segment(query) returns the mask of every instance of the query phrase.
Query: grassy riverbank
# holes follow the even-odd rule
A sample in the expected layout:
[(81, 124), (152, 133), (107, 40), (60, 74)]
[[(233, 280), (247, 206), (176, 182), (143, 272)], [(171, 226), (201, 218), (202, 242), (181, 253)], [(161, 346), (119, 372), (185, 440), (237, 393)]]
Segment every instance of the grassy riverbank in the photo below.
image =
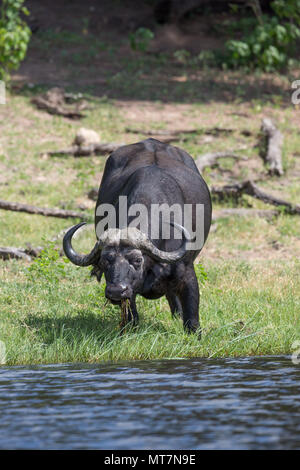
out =
[[(292, 80), (300, 77), (296, 69), (288, 75), (262, 74), (222, 71), (179, 62), (169, 50), (151, 54), (136, 53), (130, 49), (128, 37), (112, 33), (110, 25), (102, 25), (99, 31), (81, 28), (84, 5), (77, 3), (82, 15), (67, 15), (69, 23), (57, 26), (58, 17), (64, 19), (64, 14), (49, 16), (50, 9), (40, 5), (34, 13), (40, 22), (40, 29), (32, 38), (28, 55), (20, 70), (14, 77), (6, 105), (0, 105), (0, 198), (8, 201), (75, 210), (84, 209), (93, 222), (94, 202), (87, 196), (90, 189), (100, 184), (106, 157), (49, 157), (44, 153), (69, 147), (79, 127), (91, 128), (100, 133), (102, 141), (131, 143), (144, 139), (146, 130), (196, 130), (179, 136), (176, 144), (195, 157), (206, 152), (233, 150), (244, 158), (238, 160), (222, 159), (218, 167), (204, 170), (204, 176), (209, 185), (221, 185), (250, 178), (259, 180), (258, 185), (267, 192), (296, 204), (300, 201), (299, 111), (290, 101)], [(77, 268), (58, 257), (61, 241), (43, 258), (32, 263), (0, 260), (0, 339), (6, 347), (6, 364), (54, 363), (201, 356), (209, 357), (277, 354), (291, 354), (293, 342), (300, 339), (300, 218), (281, 212), (279, 216), (269, 219), (254, 217), (223, 217), (211, 233), (199, 260), (209, 275), (201, 289), (200, 316), (203, 333), (201, 342), (183, 332), (181, 321), (172, 319), (166, 300), (150, 301), (138, 300), (141, 322), (138, 328), (119, 337), (119, 309), (105, 304), (104, 287), (89, 277), (89, 269)], [(29, 243), (35, 246), (47, 246), (47, 241), (77, 221), (0, 210), (0, 246), (24, 247)], [(68, 91), (83, 93), (90, 105), (81, 121), (73, 121), (38, 110), (30, 102), (31, 97), (54, 86), (62, 86)], [(283, 159), (284, 175), (279, 178), (268, 177), (257, 146), (261, 119), (267, 116), (274, 120), (284, 135)], [(73, 244), (80, 250), (88, 252), (96, 240), (91, 228)], [(242, 196), (239, 207), (267, 209), (273, 208), (248, 196)], [(214, 210), (234, 206), (233, 200), (222, 204), (214, 203)], [(157, 43), (163, 47), (163, 30), (158, 28)], [(120, 14), (121, 2), (116, 2), (116, 14)], [(57, 8), (72, 8), (57, 2)], [(141, 130), (137, 135), (127, 128)]]
[(55, 280), (51, 282), (50, 276), (41, 274), (31, 281), (26, 268), (21, 268), (17, 262), (11, 262), (2, 267), (2, 285), (0, 301), (1, 317), (1, 339), (6, 344), (7, 364), (19, 364), (108, 361), (202, 356), (211, 357), (281, 354), (290, 354), (292, 343), (300, 337), (300, 291), (299, 262), (227, 262), (207, 264), (208, 278), (201, 290), (201, 302), (200, 315), (203, 332), (202, 340), (198, 341), (195, 335), (188, 335), (183, 332), (181, 321), (172, 319), (166, 300), (148, 301), (139, 298), (138, 305), (141, 316), (140, 326), (135, 330), (119, 336), (120, 313), (118, 308), (104, 303), (104, 282), (99, 286), (89, 275), (89, 269), (81, 269), (67, 263)]
[[(211, 233), (200, 260), (208, 274), (208, 278), (201, 290), (200, 315), (203, 331), (202, 340), (184, 334), (180, 320), (172, 320), (166, 300), (150, 301), (139, 299), (141, 323), (138, 329), (119, 336), (119, 309), (105, 304), (103, 283), (99, 286), (95, 280), (89, 278), (89, 269), (79, 268), (65, 263), (50, 250), (50, 257), (32, 264), (20, 261), (0, 261), (0, 339), (6, 346), (6, 364), (19, 364), (104, 361), (111, 360), (201, 356), (210, 357), (276, 354), (291, 354), (293, 342), (300, 339), (300, 279), (299, 248), (300, 218), (283, 213), (274, 219), (224, 217), (217, 222), (217, 229)], [(47, 158), (39, 156), (43, 150), (67, 146), (79, 126), (92, 127), (104, 135), (104, 140), (133, 142), (144, 136), (132, 136), (124, 131), (127, 122), (114, 101), (102, 102), (90, 95), (95, 107), (81, 123), (74, 123), (33, 109), (27, 96), (10, 94), (6, 107), (0, 108), (1, 116), (11, 118), (2, 121), (1, 198), (13, 201), (25, 202), (43, 207), (62, 207), (75, 210), (84, 206), (92, 222), (94, 205), (87, 195), (89, 189), (99, 184), (105, 161), (103, 157), (79, 158)], [(47, 245), (47, 241), (75, 222), (15, 212), (0, 211), (0, 233), (2, 246)], [(291, 108), (279, 109), (268, 104), (268, 113), (281, 119), (281, 130), (290, 137), (285, 144), (286, 175), (281, 179), (266, 179), (260, 184), (266, 189), (295, 203), (299, 200), (298, 159), (293, 156), (300, 140), (295, 125), (291, 124), (295, 111)], [(216, 104), (209, 105), (198, 104), (195, 113), (187, 118), (189, 127), (207, 127), (202, 116), (210, 114), (210, 126), (218, 125), (235, 128), (235, 134), (243, 126), (257, 133), (257, 114), (248, 106), (249, 118), (244, 122), (228, 115), (230, 111), (241, 109), (239, 105), (223, 105), (222, 121), (215, 112)], [(237, 165), (224, 161), (221, 168), (205, 172), (205, 177), (209, 184), (223, 184), (232, 178), (242, 180), (246, 170), (258, 173), (261, 164), (255, 148), (244, 151), (252, 165)], [(237, 145), (237, 135), (217, 137), (209, 144), (201, 143), (201, 137), (196, 134), (178, 144), (194, 155)], [(88, 252), (94, 243), (94, 233), (91, 227), (74, 243), (79, 250)], [(166, 119), (157, 120), (161, 112), (156, 105), (148, 104), (155, 116), (149, 123), (149, 128), (161, 121), (161, 127), (171, 126)], [(245, 196), (241, 205), (257, 208), (270, 208), (262, 203)], [(171, 110), (180, 116), (180, 106), (174, 104)], [(161, 108), (168, 114), (171, 105), (161, 104)], [(214, 203), (215, 210), (224, 207)], [(135, 110), (143, 105), (135, 103)], [(133, 126), (136, 120), (128, 118)], [(24, 122), (29, 131), (24, 132)], [(234, 204), (229, 201), (225, 207)], [(30, 266), (35, 267), (28, 273)]]

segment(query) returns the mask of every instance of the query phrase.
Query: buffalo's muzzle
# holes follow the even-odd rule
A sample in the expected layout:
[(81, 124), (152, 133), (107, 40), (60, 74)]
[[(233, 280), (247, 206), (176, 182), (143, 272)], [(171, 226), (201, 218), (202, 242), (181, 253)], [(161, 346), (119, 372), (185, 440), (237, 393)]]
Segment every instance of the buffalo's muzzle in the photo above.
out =
[(107, 285), (106, 288), (105, 293), (106, 297), (110, 300), (117, 301), (119, 301), (123, 299), (130, 298), (130, 291), (127, 286), (126, 286), (122, 284), (118, 285)]

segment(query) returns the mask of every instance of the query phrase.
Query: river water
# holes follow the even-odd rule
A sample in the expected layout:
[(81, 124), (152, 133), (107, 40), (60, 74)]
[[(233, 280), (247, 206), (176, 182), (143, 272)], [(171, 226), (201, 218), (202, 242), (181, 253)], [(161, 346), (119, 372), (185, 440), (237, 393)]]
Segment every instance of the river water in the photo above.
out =
[(60, 365), (0, 367), (0, 449), (211, 449), (300, 449), (300, 365), (294, 365), (289, 357), (273, 357), (226, 359), (184, 359), (126, 362), (114, 364), (64, 364)]

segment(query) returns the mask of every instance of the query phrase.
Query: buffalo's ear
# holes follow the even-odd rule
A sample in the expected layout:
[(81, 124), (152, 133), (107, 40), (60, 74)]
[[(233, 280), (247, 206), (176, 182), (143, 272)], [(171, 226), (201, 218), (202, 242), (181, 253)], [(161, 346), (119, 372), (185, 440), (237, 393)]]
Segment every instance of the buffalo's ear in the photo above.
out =
[(99, 282), (100, 282), (102, 277), (103, 273), (102, 269), (97, 265), (95, 265), (91, 271), (90, 275), (92, 276), (96, 276), (96, 277), (98, 281)]

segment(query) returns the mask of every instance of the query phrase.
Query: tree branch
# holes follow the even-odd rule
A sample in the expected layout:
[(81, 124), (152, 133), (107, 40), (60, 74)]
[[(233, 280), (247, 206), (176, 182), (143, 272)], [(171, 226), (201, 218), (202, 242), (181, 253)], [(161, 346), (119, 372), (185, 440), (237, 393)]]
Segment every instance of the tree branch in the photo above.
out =
[(269, 175), (276, 175), (280, 176), (283, 175), (282, 160), (282, 153), (283, 137), (280, 131), (276, 127), (269, 117), (262, 120), (261, 130), (265, 137), (266, 141), (266, 153), (263, 157), (265, 161), (269, 164)]
[(59, 209), (43, 208), (15, 202), (9, 202), (4, 200), (0, 200), (0, 209), (27, 213), (60, 218), (77, 218), (85, 220), (89, 217), (85, 213)]
[(223, 200), (227, 197), (232, 197), (238, 199), (244, 194), (246, 194), (262, 201), (268, 204), (274, 205), (280, 207), (280, 206), (284, 207), (286, 211), (290, 214), (295, 215), (295, 214), (300, 215), (300, 206), (296, 205), (284, 200), (275, 197), (261, 190), (254, 182), (250, 180), (245, 181), (240, 183), (235, 183), (231, 185), (226, 185), (220, 188), (214, 187), (211, 188), (211, 193), (215, 196), (221, 200)]
[(43, 152), (44, 155), (53, 156), (60, 156), (71, 155), (77, 157), (86, 156), (101, 155), (105, 155), (111, 153), (126, 144), (122, 143), (97, 143), (99, 144), (94, 144), (83, 146), (74, 145), (68, 148), (60, 150), (47, 152)]
[(230, 151), (226, 152), (223, 152), (209, 153), (201, 155), (197, 158), (196, 163), (197, 167), (201, 173), (206, 167), (210, 167), (218, 163), (216, 162), (221, 158), (245, 159), (245, 157), (240, 156)]

